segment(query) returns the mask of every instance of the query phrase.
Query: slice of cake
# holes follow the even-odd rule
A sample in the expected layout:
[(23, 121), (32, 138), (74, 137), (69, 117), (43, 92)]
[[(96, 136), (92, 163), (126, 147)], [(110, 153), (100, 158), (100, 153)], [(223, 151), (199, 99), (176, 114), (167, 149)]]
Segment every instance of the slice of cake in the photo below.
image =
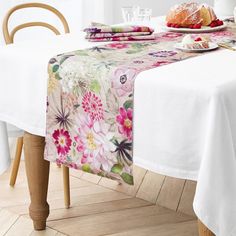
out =
[(209, 38), (201, 36), (191, 35), (186, 35), (182, 40), (181, 44), (183, 48), (188, 49), (205, 49), (209, 48), (209, 42), (210, 42)]
[(194, 2), (186, 2), (188, 3), (183, 3), (179, 5), (177, 5), (171, 8), (166, 17), (166, 22), (168, 27), (172, 27), (179, 28), (183, 27), (186, 28), (200, 29), (203, 26), (207, 26), (214, 27), (218, 26), (223, 25), (223, 21), (218, 20), (216, 15), (212, 7), (211, 7), (206, 4), (201, 4)]

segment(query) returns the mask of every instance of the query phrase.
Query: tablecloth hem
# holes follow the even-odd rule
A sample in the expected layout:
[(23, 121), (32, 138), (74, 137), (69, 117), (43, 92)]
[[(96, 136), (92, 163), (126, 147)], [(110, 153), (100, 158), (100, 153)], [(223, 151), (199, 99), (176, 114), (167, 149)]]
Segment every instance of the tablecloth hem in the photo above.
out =
[(140, 167), (160, 174), (165, 175), (176, 178), (185, 179), (196, 181), (197, 181), (198, 175), (198, 171), (187, 171), (179, 169), (171, 168), (167, 167), (169, 166), (156, 165), (156, 166), (149, 162), (137, 157), (134, 157), (133, 160), (134, 160), (134, 164)]
[[(198, 206), (202, 206), (204, 204), (201, 204), (197, 201), (194, 199), (193, 206), (194, 211), (198, 218), (204, 225), (208, 227), (208, 229), (212, 231), (216, 236), (218, 236), (217, 224), (211, 221), (210, 221), (209, 217), (207, 213), (199, 209), (203, 209), (202, 208)], [(230, 234), (229, 236), (231, 236)]]
[(40, 136), (45, 137), (45, 129), (38, 128), (34, 127), (28, 125), (23, 122), (19, 121), (14, 120), (16, 119), (11, 119), (13, 118), (9, 116), (5, 116), (1, 114), (0, 115), (0, 120), (4, 122), (6, 122), (17, 127), (18, 128), (23, 130), (29, 133)]
[[(216, 236), (220, 236), (220, 235), (217, 229), (217, 223), (212, 222), (209, 217), (207, 213), (199, 209), (202, 209), (202, 204), (195, 200), (194, 200), (193, 204), (193, 208), (195, 213), (200, 221), (210, 229)], [(236, 228), (235, 226), (230, 233), (228, 233), (224, 236), (235, 236), (236, 234)]]

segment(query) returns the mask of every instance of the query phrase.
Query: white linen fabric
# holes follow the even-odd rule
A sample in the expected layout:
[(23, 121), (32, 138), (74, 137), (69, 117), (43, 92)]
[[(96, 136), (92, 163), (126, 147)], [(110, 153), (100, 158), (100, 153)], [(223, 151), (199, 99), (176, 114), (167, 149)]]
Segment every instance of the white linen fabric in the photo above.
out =
[[(222, 50), (140, 73), (136, 79), (135, 84), (134, 111), (134, 162), (138, 165), (153, 171), (163, 174), (180, 178), (186, 178), (198, 181), (194, 204), (194, 209), (198, 217), (218, 236), (236, 236), (235, 224), (236, 220), (236, 158), (235, 154), (236, 134), (236, 74), (235, 69), (236, 53), (228, 50)], [(83, 35), (67, 35), (59, 36), (54, 39), (28, 43), (18, 43), (14, 45), (0, 46), (0, 64), (1, 70), (0, 85), (0, 120), (13, 124), (22, 129), (34, 134), (45, 136), (46, 111), (47, 65), (50, 58), (56, 54), (97, 45), (83, 40)]]
[(141, 73), (135, 82), (134, 133), (134, 162), (138, 165), (158, 173), (175, 177), (198, 180), (194, 203), (194, 210), (198, 217), (218, 236), (236, 236), (236, 158), (235, 154), (236, 134), (236, 76), (235, 67), (236, 53), (229, 51), (221, 51), (165, 66)]

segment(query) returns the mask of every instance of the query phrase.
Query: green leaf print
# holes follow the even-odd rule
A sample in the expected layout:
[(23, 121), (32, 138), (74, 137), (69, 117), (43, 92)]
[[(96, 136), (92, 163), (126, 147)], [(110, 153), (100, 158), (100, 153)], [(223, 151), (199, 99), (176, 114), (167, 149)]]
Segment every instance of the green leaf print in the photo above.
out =
[(75, 52), (76, 55), (83, 56), (88, 56), (88, 53), (87, 52), (82, 50), (79, 50)]
[(56, 73), (55, 76), (55, 77), (57, 80), (61, 80), (62, 79), (59, 74), (60, 73)]
[(59, 67), (59, 65), (54, 65), (52, 70), (54, 73), (58, 71)]
[(129, 174), (124, 172), (124, 174), (123, 172), (121, 176), (122, 178), (127, 184), (132, 185), (134, 184), (133, 178), (134, 177)]
[(125, 53), (130, 54), (134, 54), (140, 52), (140, 50), (129, 50)]
[(89, 164), (85, 164), (82, 166), (82, 170), (86, 172), (91, 173), (91, 171), (92, 173), (91, 168)]
[(120, 164), (116, 164), (112, 167), (111, 172), (118, 174), (120, 174), (122, 172), (123, 166)]
[(111, 28), (113, 33), (122, 33), (123, 31), (123, 29), (121, 28), (114, 27), (116, 28), (111, 27), (113, 28)]
[(126, 110), (129, 108), (133, 108), (133, 101), (131, 100), (127, 100), (123, 105)]
[(96, 93), (99, 93), (101, 89), (101, 87), (98, 81), (97, 80), (93, 80), (90, 85), (90, 90), (91, 90)]

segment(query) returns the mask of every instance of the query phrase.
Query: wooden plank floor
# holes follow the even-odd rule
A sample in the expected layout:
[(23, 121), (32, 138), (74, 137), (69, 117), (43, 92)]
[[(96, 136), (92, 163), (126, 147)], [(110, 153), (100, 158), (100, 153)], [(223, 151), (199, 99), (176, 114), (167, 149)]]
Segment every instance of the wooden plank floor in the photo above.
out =
[(55, 236), (69, 235), (74, 236), (97, 236), (101, 235), (118, 236), (147, 236), (151, 235), (162, 236), (197, 236), (197, 222), (192, 209), (192, 201), (195, 189), (195, 183), (190, 181), (180, 180), (163, 176), (150, 172), (135, 166), (135, 186), (131, 187), (124, 185), (119, 185), (115, 182), (92, 175), (78, 171), (70, 171), (71, 191), (71, 199), (72, 205), (70, 209), (65, 209), (63, 199), (62, 170), (52, 163), (51, 168), (48, 200), (51, 208), (51, 213), (48, 219), (46, 231), (36, 232), (33, 230), (32, 223), (28, 215), (29, 197), (25, 172), (23, 161), (20, 168), (15, 188), (11, 188), (8, 184), (9, 180), (9, 171), (0, 176), (0, 236)]

